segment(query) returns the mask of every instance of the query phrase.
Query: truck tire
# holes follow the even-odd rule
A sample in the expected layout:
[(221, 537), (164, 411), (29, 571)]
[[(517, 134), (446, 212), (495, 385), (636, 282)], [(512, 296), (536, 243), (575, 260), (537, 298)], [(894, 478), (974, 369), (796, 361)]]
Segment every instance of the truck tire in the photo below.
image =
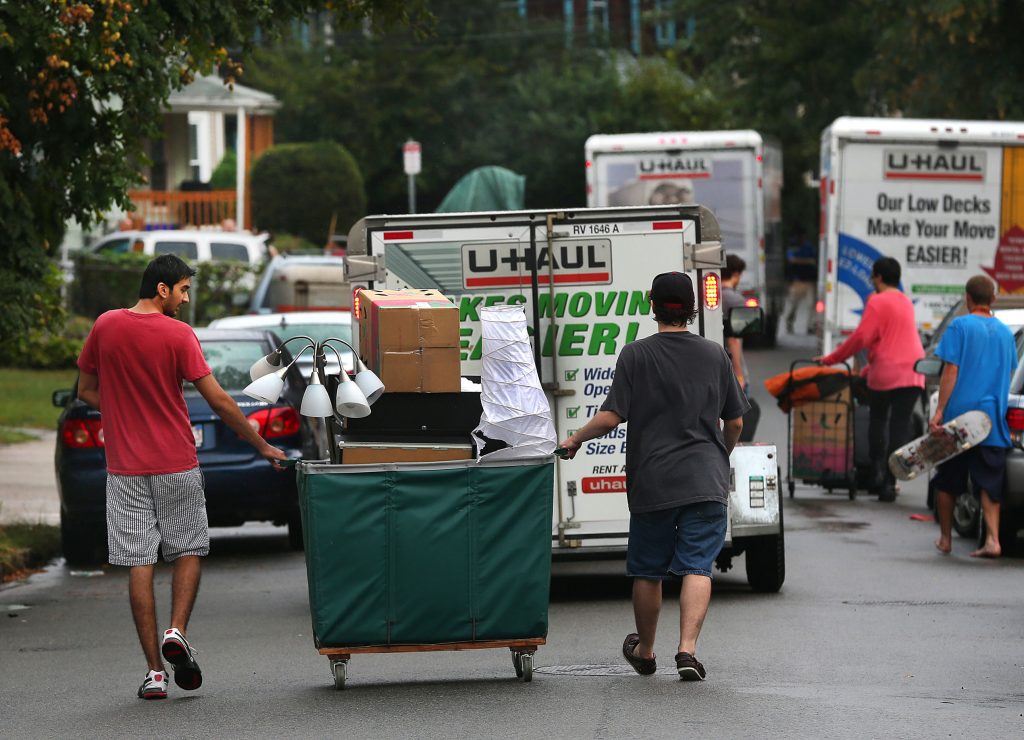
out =
[(755, 537), (745, 548), (746, 566), (748, 583), (754, 591), (762, 593), (771, 593), (778, 592), (781, 588), (785, 579), (785, 558), (784, 535), (781, 531), (779, 534)]
[(105, 562), (107, 558), (107, 547), (105, 526), (85, 526), (72, 520), (62, 510), (61, 515), (61, 536), (62, 550), (66, 561), (70, 564), (96, 564)]

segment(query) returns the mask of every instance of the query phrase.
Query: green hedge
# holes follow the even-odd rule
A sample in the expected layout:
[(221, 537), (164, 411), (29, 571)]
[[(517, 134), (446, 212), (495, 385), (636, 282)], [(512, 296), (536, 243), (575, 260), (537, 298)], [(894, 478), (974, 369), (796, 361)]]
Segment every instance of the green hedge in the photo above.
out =
[(367, 200), (361, 173), (352, 155), (342, 146), (333, 142), (279, 144), (267, 150), (254, 162), (251, 172), (252, 209), (258, 229), (295, 235), (321, 246), (326, 244), (333, 214), (335, 218), (335, 234), (345, 234), (356, 221), (366, 215)]
[[(129, 307), (137, 303), (142, 273), (152, 257), (131, 253), (114, 255), (81, 254), (77, 256), (71, 302), (73, 312), (94, 319), (107, 310)], [(250, 295), (263, 266), (253, 268), (243, 262), (202, 262), (194, 266), (198, 273), (192, 280), (191, 303), (182, 308), (177, 317), (195, 326), (204, 326), (216, 318), (244, 313), (248, 306)]]

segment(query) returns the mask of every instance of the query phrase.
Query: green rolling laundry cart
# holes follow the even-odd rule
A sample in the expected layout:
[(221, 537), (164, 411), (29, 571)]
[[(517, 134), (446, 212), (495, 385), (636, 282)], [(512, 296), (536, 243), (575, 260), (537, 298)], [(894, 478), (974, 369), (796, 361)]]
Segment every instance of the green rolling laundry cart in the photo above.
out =
[(496, 462), (470, 460), (453, 462), (347, 465), (301, 461), (297, 466), (310, 604), (315, 645), (329, 659), (336, 689), (344, 688), (351, 655), (365, 653), (435, 651), (486, 648), (509, 648), (517, 675), (525, 681), (532, 679), (533, 655), (547, 636), (551, 547), (553, 456)]

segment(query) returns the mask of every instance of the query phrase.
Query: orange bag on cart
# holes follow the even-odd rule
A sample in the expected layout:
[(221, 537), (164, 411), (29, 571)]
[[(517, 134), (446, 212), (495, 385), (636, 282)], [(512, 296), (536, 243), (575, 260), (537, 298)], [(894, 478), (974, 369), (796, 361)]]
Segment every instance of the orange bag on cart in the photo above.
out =
[(788, 413), (793, 407), (832, 396), (841, 392), (850, 386), (851, 380), (849, 371), (841, 368), (807, 366), (772, 376), (764, 381), (764, 386), (777, 400), (777, 404), (783, 412)]

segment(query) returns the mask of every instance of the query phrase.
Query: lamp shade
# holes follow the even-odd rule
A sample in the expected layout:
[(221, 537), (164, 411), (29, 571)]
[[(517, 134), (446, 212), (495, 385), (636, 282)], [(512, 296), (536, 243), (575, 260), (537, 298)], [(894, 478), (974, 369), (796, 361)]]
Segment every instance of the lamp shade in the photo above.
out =
[[(341, 416), (352, 418), (362, 418), (370, 415), (370, 406), (362, 392), (355, 382), (346, 379), (341, 382), (337, 390), (335, 408)], [(342, 377), (347, 378), (343, 370)]]
[(372, 406), (380, 397), (383, 393), (386, 387), (376, 374), (369, 370), (364, 368), (356, 374), (354, 382), (365, 397), (367, 404)]
[(268, 403), (276, 403), (278, 400), (283, 390), (284, 384), (283, 376), (285, 369), (257, 378), (246, 387), (243, 391), (244, 394), (252, 398)]
[(318, 372), (314, 369), (311, 374), (310, 382), (303, 395), (300, 408), (300, 413), (305, 416), (323, 418), (333, 415), (333, 406), (328, 391), (320, 381)]
[(261, 377), (268, 375), (280, 369), (281, 365), (281, 351), (275, 350), (266, 356), (255, 362), (250, 369), (250, 378), (254, 381)]

